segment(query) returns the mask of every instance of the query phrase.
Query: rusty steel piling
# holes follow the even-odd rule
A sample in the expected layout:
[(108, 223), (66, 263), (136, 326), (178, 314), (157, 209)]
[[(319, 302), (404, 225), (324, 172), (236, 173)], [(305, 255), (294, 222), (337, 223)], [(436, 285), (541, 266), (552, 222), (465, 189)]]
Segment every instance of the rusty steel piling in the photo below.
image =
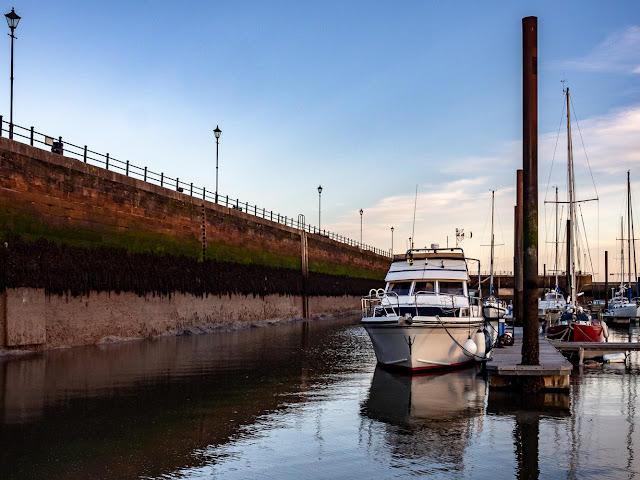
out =
[(522, 21), (523, 45), (523, 222), (522, 229), (523, 309), (522, 314), (523, 330), (522, 365), (539, 365), (538, 320), (538, 176), (537, 168), (538, 150), (537, 71), (537, 17), (525, 17)]

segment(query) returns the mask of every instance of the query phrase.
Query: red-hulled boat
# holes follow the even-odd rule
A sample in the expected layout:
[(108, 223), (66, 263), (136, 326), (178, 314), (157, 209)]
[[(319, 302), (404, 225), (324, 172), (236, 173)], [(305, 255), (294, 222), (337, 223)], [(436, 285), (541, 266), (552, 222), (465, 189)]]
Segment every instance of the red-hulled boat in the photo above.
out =
[(577, 236), (574, 190), (574, 176), (571, 134), (569, 88), (566, 89), (567, 115), (568, 163), (568, 184), (569, 197), (568, 201), (569, 207), (568, 246), (571, 264), (570, 287), (570, 293), (566, 309), (557, 323), (547, 329), (547, 338), (556, 340), (580, 342), (604, 342), (608, 336), (608, 329), (604, 322), (590, 317), (576, 302), (577, 295), (576, 288), (575, 259)]

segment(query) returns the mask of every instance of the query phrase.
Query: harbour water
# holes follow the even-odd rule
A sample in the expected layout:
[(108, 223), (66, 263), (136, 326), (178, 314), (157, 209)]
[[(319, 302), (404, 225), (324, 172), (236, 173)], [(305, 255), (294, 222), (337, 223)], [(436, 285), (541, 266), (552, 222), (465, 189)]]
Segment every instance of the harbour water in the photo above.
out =
[[(377, 368), (368, 337), (355, 317), (288, 324), (206, 335), (171, 338), (52, 351), (27, 357), (0, 360), (0, 479), (130, 479), (367, 478), (567, 478), (571, 479), (634, 478), (640, 475), (640, 462), (635, 455), (635, 446), (640, 444), (640, 422), (637, 411), (640, 357), (633, 352), (628, 365), (610, 365), (596, 370), (574, 369), (569, 393), (527, 399), (493, 392), (475, 368), (439, 375), (412, 376), (391, 374)], [(618, 340), (638, 341), (637, 329), (612, 329)]]

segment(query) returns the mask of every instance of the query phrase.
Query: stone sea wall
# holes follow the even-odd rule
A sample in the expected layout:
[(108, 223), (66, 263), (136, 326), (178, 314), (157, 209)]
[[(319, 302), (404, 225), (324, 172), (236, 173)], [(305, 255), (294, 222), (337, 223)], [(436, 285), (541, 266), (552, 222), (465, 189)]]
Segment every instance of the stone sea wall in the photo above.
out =
[[(0, 137), (0, 327), (0, 349), (49, 348), (215, 329), (225, 326), (358, 311), (360, 296), (382, 285), (390, 260), (386, 257), (315, 234), (305, 233), (280, 223), (206, 201), (169, 188), (162, 187)], [(203, 229), (206, 254), (203, 258)]]

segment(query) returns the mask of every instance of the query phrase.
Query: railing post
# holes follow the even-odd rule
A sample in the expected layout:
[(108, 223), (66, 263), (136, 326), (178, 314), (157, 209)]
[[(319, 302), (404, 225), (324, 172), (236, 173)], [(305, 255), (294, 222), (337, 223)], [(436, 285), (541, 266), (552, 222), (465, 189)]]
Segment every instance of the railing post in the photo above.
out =
[(273, 211), (270, 211), (270, 221), (273, 221)]
[(190, 187), (190, 196), (193, 196), (193, 182), (191, 182)]
[(87, 145), (85, 145), (84, 148), (84, 155), (83, 160), (84, 158), (84, 163), (87, 163)]
[(179, 187), (179, 179), (177, 176), (176, 181), (176, 191), (178, 191)]
[(203, 200), (206, 199), (206, 187), (203, 187)]
[(106, 168), (108, 171), (109, 165), (109, 153), (107, 153), (106, 156)]
[(163, 183), (164, 179), (163, 172), (161, 172), (161, 177), (160, 186), (163, 187)]
[(227, 194), (226, 197), (226, 201), (225, 205), (228, 209), (229, 199), (228, 195)]
[(0, 137), (2, 136), (3, 122), (3, 117), (4, 116), (0, 115)]
[(144, 170), (144, 180), (146, 183), (147, 179), (147, 168), (145, 165)]
[(127, 160), (126, 163), (126, 176), (129, 176), (129, 160)]
[(30, 130), (30, 145), (33, 146), (34, 144), (34, 127), (32, 126)]

